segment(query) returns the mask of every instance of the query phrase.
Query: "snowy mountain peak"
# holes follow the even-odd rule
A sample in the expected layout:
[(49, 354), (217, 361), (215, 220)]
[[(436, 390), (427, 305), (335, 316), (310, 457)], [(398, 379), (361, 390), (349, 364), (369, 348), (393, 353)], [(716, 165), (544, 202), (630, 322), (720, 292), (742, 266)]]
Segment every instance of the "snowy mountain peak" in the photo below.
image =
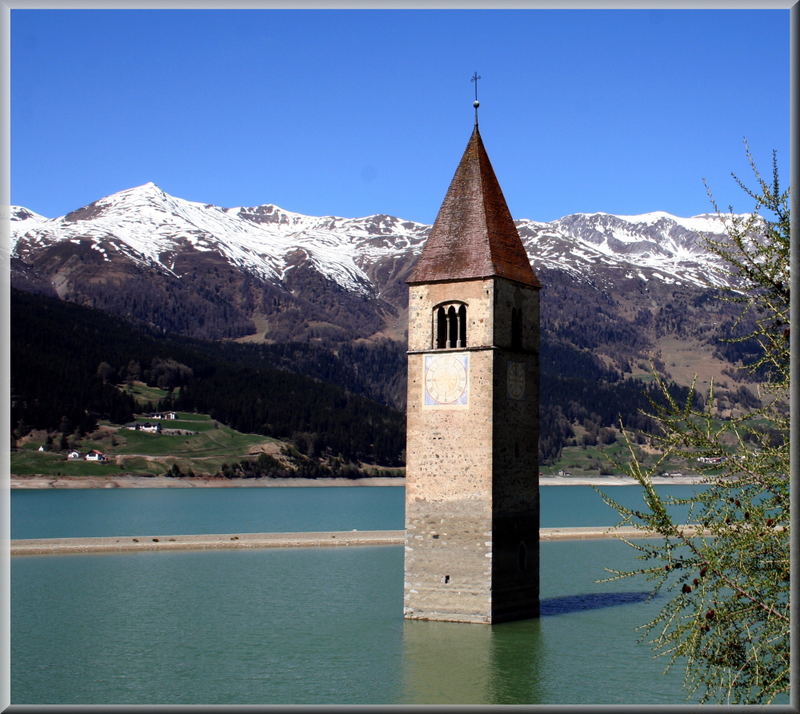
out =
[(10, 248), (13, 255), (15, 251), (18, 241), (32, 229), (48, 221), (46, 217), (41, 215), (21, 206), (9, 205), (10, 235)]
[[(283, 284), (288, 273), (304, 265), (350, 292), (366, 296), (377, 294), (376, 266), (411, 260), (420, 252), (431, 226), (383, 214), (352, 218), (302, 215), (271, 204), (228, 208), (172, 197), (151, 181), (105, 197), (56, 219), (46, 219), (20, 206), (12, 209), (12, 252), (25, 261), (43, 248), (61, 242), (85, 242), (108, 262), (115, 256), (180, 279), (180, 256), (204, 254), (217, 256), (234, 268), (275, 285)], [(644, 275), (669, 283), (720, 284), (726, 279), (712, 256), (705, 250), (704, 237), (725, 234), (725, 219), (713, 213), (684, 218), (660, 211), (628, 216), (599, 213), (576, 213), (548, 223), (524, 219), (515, 222), (535, 270), (549, 268), (585, 277), (617, 269), (617, 274)]]
[(109, 195), (97, 201), (91, 205), (112, 206), (124, 206), (128, 207), (137, 206), (146, 206), (161, 207), (165, 205), (170, 205), (175, 199), (167, 194), (153, 182), (147, 182), (147, 183)]
[(121, 191), (106, 198), (111, 198), (124, 199), (130, 197), (141, 197), (145, 196), (160, 199), (168, 195), (163, 190), (152, 181), (149, 181), (143, 184)]
[(291, 227), (307, 221), (309, 217), (302, 214), (291, 212), (283, 209), (273, 204), (264, 204), (259, 206), (249, 207), (240, 206), (232, 208), (224, 209), (226, 213), (240, 218), (255, 224), (268, 224), (279, 226)]
[(111, 195), (123, 195), (135, 193), (146, 193), (155, 192), (164, 193), (153, 181), (148, 181), (143, 184), (131, 187), (131, 188), (122, 190), (116, 194)]
[(29, 222), (32, 224), (42, 222), (48, 220), (46, 217), (36, 213), (24, 207), (12, 205), (9, 208), (9, 217), (12, 222), (20, 223)]

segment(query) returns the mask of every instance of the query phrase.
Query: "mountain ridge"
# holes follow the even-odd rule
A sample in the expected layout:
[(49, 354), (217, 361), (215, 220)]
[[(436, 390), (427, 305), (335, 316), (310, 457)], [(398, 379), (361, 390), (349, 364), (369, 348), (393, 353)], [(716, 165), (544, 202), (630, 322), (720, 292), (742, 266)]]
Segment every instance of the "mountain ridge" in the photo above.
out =
[[(406, 281), (432, 226), (383, 214), (359, 217), (307, 216), (274, 205), (220, 207), (170, 196), (151, 182), (100, 199), (57, 218), (47, 218), (20, 206), (11, 207), (11, 285), (94, 308), (161, 330), (200, 338), (272, 343), (306, 341), (332, 345), (387, 338), (403, 344), (407, 303)], [(617, 216), (603, 212), (571, 214), (551, 222), (522, 219), (514, 221), (542, 286), (541, 297), (542, 332), (551, 339), (591, 352), (611, 368), (630, 375), (652, 360), (687, 385), (687, 364), (696, 360), (703, 384), (733, 369), (734, 353), (719, 344), (718, 334), (729, 334), (735, 317), (731, 307), (714, 299), (731, 281), (722, 263), (705, 249), (704, 240), (724, 238), (726, 217), (710, 213), (684, 218), (658, 211), (630, 216)]]
[[(97, 251), (106, 252), (104, 246), (127, 252), (130, 259), (175, 274), (169, 259), (181, 243), (200, 251), (218, 250), (230, 263), (264, 280), (279, 281), (297, 264), (297, 250), (301, 250), (321, 273), (346, 289), (369, 295), (376, 286), (362, 267), (378, 259), (407, 254), (418, 255), (432, 226), (383, 214), (351, 218), (336, 216), (306, 216), (269, 203), (252, 207), (238, 206), (228, 208), (175, 198), (151, 182), (109, 195), (60, 217), (48, 219), (22, 206), (12, 206), (11, 253), (20, 259), (49, 244), (82, 238), (92, 239)], [(550, 222), (521, 219), (514, 221), (535, 268), (541, 265), (581, 272), (581, 264), (590, 261), (625, 263), (661, 272), (654, 277), (679, 283), (690, 282), (699, 286), (725, 284), (718, 262), (700, 248), (697, 235), (724, 235), (724, 217), (709, 213), (684, 218), (660, 211), (623, 217), (601, 212), (571, 214)]]

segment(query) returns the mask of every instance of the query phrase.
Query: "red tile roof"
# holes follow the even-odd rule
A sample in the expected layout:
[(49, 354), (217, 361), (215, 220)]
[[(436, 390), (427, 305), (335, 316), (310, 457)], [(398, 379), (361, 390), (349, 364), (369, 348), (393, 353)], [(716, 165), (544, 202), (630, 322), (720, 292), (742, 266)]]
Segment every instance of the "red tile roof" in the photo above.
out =
[(531, 266), (476, 126), (456, 171), (423, 250), (408, 281), (409, 284), (449, 280), (462, 280), (498, 276), (536, 287), (540, 284)]

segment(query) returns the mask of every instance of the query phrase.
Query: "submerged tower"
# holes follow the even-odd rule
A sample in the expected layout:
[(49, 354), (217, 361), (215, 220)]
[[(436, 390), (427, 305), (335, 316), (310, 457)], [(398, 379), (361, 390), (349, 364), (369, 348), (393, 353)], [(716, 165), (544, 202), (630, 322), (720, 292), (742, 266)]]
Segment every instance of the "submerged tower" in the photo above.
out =
[(538, 394), (539, 386), (539, 281), (533, 271), (477, 129), (477, 102), (475, 127), (422, 252), (409, 281), (405, 577), (404, 610), (405, 618), (488, 623), (538, 617), (539, 593)]

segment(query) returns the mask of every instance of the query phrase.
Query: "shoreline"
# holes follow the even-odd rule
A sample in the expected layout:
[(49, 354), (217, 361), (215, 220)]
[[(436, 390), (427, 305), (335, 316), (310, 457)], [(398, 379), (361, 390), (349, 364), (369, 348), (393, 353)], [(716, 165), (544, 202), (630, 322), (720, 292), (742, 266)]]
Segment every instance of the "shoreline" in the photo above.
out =
[(22, 476), (12, 475), (10, 479), (10, 489), (72, 489), (143, 488), (245, 488), (277, 487), (372, 486), (404, 486), (404, 477), (367, 477), (356, 479), (323, 477), (314, 479), (308, 478), (270, 478), (232, 479), (195, 477), (135, 476), (131, 475), (113, 476)]
[[(153, 551), (219, 550), (242, 549), (344, 547), (381, 546), (402, 546), (405, 541), (405, 530), (369, 531), (354, 530), (329, 532), (258, 533), (142, 536), (126, 536), (32, 539), (10, 540), (10, 556), (87, 554), (106, 553), (131, 553)], [(580, 527), (540, 528), (540, 541), (604, 539), (615, 538), (643, 538), (658, 537), (655, 533), (629, 528), (606, 527)], [(702, 530), (688, 524), (681, 530), (688, 536), (700, 535)]]
[[(372, 487), (405, 486), (405, 477), (367, 477), (356, 479), (324, 477), (315, 479), (299, 478), (220, 479), (196, 477), (175, 478), (162, 476), (63, 476), (57, 477), (40, 475), (24, 476), (11, 475), (10, 480), (10, 490), (25, 489), (33, 490), (56, 489), (156, 488), (251, 488), (274, 487)], [(632, 477), (616, 475), (612, 476), (539, 476), (539, 486), (629, 486), (638, 484)], [(694, 475), (671, 477), (653, 477), (653, 483), (661, 485), (691, 485), (705, 482), (705, 477)]]

